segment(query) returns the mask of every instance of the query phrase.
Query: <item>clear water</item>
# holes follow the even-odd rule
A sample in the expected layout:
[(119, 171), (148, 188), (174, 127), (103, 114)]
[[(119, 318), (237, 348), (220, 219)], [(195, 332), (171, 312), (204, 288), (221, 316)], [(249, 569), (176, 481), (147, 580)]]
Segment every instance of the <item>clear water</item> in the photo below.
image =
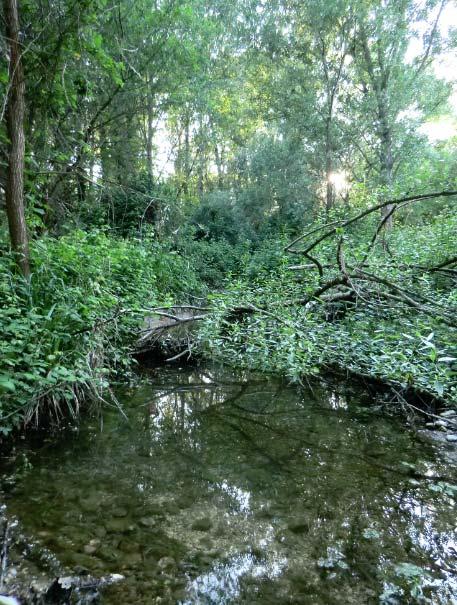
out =
[(87, 420), (80, 429), (38, 449), (25, 449), (13, 465), (4, 464), (2, 492), (9, 514), (15, 516), (29, 544), (41, 553), (27, 573), (88, 573), (98, 576), (120, 572), (126, 579), (104, 591), (103, 602), (109, 605), (154, 603), (190, 605), (283, 604), (457, 603), (456, 472), (452, 462), (395, 420), (387, 418), (357, 398), (326, 389), (299, 390), (274, 379), (217, 369), (160, 368), (146, 373), (140, 387), (119, 393), (128, 419), (113, 409), (105, 411), (102, 420)]

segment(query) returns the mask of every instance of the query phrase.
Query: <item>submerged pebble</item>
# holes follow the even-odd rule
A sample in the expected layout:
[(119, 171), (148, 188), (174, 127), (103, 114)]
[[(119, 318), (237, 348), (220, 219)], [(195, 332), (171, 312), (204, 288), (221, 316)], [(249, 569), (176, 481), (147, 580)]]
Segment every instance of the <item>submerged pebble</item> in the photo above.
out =
[(210, 519), (206, 518), (202, 518), (196, 520), (192, 523), (191, 528), (196, 531), (200, 531), (204, 532), (209, 531), (212, 527), (212, 523)]
[(105, 526), (106, 530), (110, 533), (128, 533), (134, 531), (135, 527), (132, 525), (128, 519), (114, 518), (109, 520), (105, 522)]
[(158, 562), (157, 564), (159, 569), (164, 570), (170, 570), (176, 567), (176, 562), (174, 558), (167, 556), (166, 557), (162, 557)]
[(310, 524), (308, 520), (298, 518), (288, 523), (288, 529), (292, 532), (296, 534), (299, 534), (308, 533), (310, 529)]
[(155, 527), (157, 525), (157, 521), (152, 517), (144, 517), (140, 519), (139, 524), (144, 527), (149, 528)]

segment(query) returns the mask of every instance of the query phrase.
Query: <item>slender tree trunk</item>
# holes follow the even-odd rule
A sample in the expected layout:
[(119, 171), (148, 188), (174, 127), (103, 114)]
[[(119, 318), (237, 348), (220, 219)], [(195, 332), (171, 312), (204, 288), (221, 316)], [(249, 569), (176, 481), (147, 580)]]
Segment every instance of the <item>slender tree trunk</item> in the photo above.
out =
[[(148, 89), (147, 92), (147, 115), (146, 138), (147, 169), (149, 185), (152, 186), (153, 180), (153, 136), (154, 138), (153, 113), (154, 106), (153, 99), (153, 95), (152, 91)], [(148, 80), (149, 87), (151, 85), (151, 79), (149, 75)]]
[(197, 189), (200, 195), (203, 195), (204, 189), (205, 176), (206, 160), (205, 153), (206, 149), (205, 140), (205, 135), (202, 121), (200, 118), (198, 137), (198, 143), (197, 152), (198, 156), (197, 160)]
[(200, 195), (202, 195), (204, 191), (204, 167), (205, 169), (204, 160), (204, 156), (203, 151), (201, 143), (198, 149), (198, 153), (197, 178), (198, 176), (197, 183), (197, 189)]
[(106, 130), (103, 126), (99, 130), (99, 138), (98, 142), (99, 150), (99, 155), (101, 167), (101, 175), (103, 180), (108, 181), (112, 178), (112, 161), (110, 157), (111, 142), (110, 141)]
[[(380, 138), (381, 142), (380, 149), (380, 158), (381, 182), (386, 191), (386, 195), (390, 196), (393, 184), (393, 146), (391, 130), (385, 117), (381, 111), (380, 120)], [(386, 206), (381, 210), (382, 217), (386, 217), (391, 212), (392, 208), (391, 206)], [(385, 227), (389, 230), (393, 225), (392, 216), (388, 217)]]
[(29, 249), (24, 204), (24, 165), (25, 147), (24, 124), (25, 102), (25, 84), (22, 63), (19, 36), (19, 21), (17, 0), (3, 0), (4, 14), (6, 26), (5, 32), (9, 48), (9, 70), (8, 95), (6, 119), (9, 142), (8, 165), (5, 198), (10, 236), (13, 250), (17, 255), (17, 263), (24, 276), (28, 278), (30, 273)]
[(182, 189), (185, 194), (187, 194), (189, 190), (188, 184), (190, 176), (191, 169), (190, 152), (190, 118), (187, 111), (185, 116), (184, 135), (184, 158), (183, 162), (184, 166), (184, 180)]
[[(380, 73), (376, 73), (369, 46), (367, 34), (363, 26), (361, 29), (361, 40), (365, 61), (365, 65), (368, 72), (377, 106), (377, 116), (379, 127), (377, 132), (380, 143), (380, 155), (379, 153), (381, 183), (389, 196), (393, 183), (393, 144), (391, 122), (389, 118), (387, 110), (388, 106), (388, 92), (389, 72), (384, 69), (380, 58), (378, 61), (380, 69)], [(381, 209), (381, 216), (386, 217), (390, 212), (392, 208), (390, 205)], [(391, 215), (385, 224), (385, 229), (390, 229), (393, 223)]]
[(215, 160), (217, 169), (218, 179), (218, 188), (222, 190), (223, 188), (223, 163), (222, 154), (223, 150), (219, 151), (219, 147), (218, 147), (217, 143), (215, 143), (214, 148)]
[(333, 207), (334, 203), (335, 193), (334, 185), (332, 182), (333, 162), (330, 130), (331, 118), (329, 115), (326, 120), (326, 129), (325, 152), (326, 178), (326, 210), (327, 216)]

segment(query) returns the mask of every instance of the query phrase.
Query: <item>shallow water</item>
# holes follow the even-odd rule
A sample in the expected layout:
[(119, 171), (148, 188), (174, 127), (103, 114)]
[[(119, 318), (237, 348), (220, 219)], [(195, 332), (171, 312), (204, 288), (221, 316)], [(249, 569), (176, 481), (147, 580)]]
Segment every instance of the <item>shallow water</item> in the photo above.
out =
[(456, 476), (454, 465), (397, 420), (386, 418), (359, 398), (327, 389), (299, 390), (275, 379), (218, 368), (202, 369), (162, 368), (146, 372), (140, 387), (119, 392), (128, 420), (113, 409), (105, 411), (102, 420), (86, 420), (79, 432), (67, 433), (60, 441), (37, 449), (25, 448), (12, 469), (4, 465), (2, 492), (9, 514), (15, 516), (30, 544), (43, 555), (35, 565), (37, 573), (62, 573), (62, 567), (72, 573), (102, 575), (121, 572), (126, 580), (105, 590), (102, 601), (108, 605), (168, 603), (214, 605), (295, 603), (300, 604), (457, 603)]

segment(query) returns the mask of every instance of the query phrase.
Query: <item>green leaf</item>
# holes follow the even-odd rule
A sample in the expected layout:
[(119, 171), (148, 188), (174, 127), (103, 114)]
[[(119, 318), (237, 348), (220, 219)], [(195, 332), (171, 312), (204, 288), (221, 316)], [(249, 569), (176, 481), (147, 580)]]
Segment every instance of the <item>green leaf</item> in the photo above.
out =
[(16, 391), (16, 386), (14, 382), (9, 376), (5, 375), (0, 375), (0, 390), (13, 393)]
[(437, 392), (439, 396), (442, 396), (444, 392), (444, 385), (440, 382), (439, 381), (435, 381), (433, 385), (434, 390)]

